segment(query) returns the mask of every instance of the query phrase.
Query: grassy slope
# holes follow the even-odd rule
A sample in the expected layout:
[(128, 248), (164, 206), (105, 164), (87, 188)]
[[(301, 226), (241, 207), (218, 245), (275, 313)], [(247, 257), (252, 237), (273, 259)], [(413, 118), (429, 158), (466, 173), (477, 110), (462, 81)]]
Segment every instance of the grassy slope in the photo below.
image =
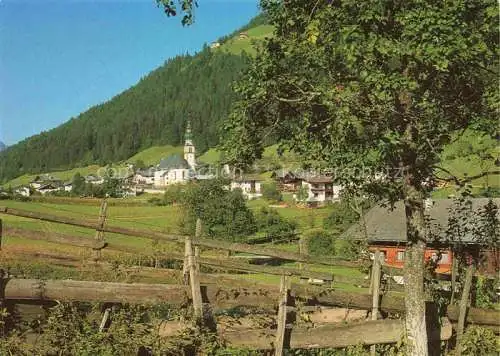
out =
[(248, 30), (248, 38), (244, 38), (240, 39), (238, 35), (223, 44), (218, 50), (219, 50), (234, 54), (239, 54), (244, 51), (245, 52), (252, 55), (256, 53), (256, 51), (253, 46), (253, 43), (256, 41), (261, 40), (272, 35), (273, 26), (269, 25), (260, 25)]
[(165, 146), (154, 146), (144, 150), (138, 153), (127, 160), (127, 162), (134, 163), (141, 159), (146, 165), (154, 165), (158, 164), (161, 159), (169, 156), (173, 154), (183, 154), (183, 146), (175, 146), (167, 145)]

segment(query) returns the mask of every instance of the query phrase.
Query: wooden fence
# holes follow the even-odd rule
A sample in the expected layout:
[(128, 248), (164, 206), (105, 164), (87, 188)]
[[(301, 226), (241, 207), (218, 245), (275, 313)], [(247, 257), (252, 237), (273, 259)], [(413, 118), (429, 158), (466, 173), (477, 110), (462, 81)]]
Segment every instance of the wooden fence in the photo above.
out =
[[(269, 337), (269, 330), (247, 330), (243, 341), (234, 335), (224, 335), (232, 344), (263, 349), (274, 349), (276, 355), (282, 355), (288, 347), (340, 347), (361, 343), (368, 345), (383, 343), (393, 343), (399, 341), (404, 329), (400, 320), (377, 320), (380, 311), (404, 311), (404, 301), (400, 295), (381, 295), (380, 286), (382, 263), (376, 252), (370, 282), (371, 294), (349, 293), (306, 285), (291, 285), (290, 275), (330, 282), (337, 280), (331, 274), (300, 269), (259, 266), (200, 256), (199, 247), (262, 255), (285, 260), (326, 265), (352, 265), (348, 262), (326, 258), (316, 258), (306, 255), (240, 243), (211, 240), (202, 237), (201, 220), (197, 221), (195, 237), (106, 226), (106, 202), (103, 202), (97, 223), (36, 212), (0, 207), (0, 213), (94, 229), (96, 233), (94, 240), (63, 235), (53, 235), (39, 232), (30, 234), (21, 229), (3, 228), (11, 234), (17, 234), (31, 238), (89, 248), (95, 251), (94, 258), (98, 261), (101, 249), (108, 248), (126, 252), (134, 252), (132, 248), (105, 243), (104, 232), (109, 232), (161, 241), (167, 241), (184, 244), (184, 254), (168, 254), (169, 258), (182, 260), (185, 285), (130, 284), (76, 281), (46, 281), (23, 279), (4, 279), (1, 284), (0, 297), (7, 300), (20, 301), (61, 300), (93, 301), (121, 303), (150, 303), (165, 302), (173, 304), (191, 303), (198, 324), (210, 318), (211, 309), (241, 306), (277, 308), (277, 327)], [(290, 314), (298, 300), (308, 305), (340, 306), (370, 310), (372, 320), (344, 327), (327, 326), (313, 330), (293, 329), (290, 323)], [(220, 284), (203, 284), (200, 264), (226, 269), (280, 275), (280, 286), (268, 286), (250, 285), (233, 280), (229, 283), (225, 280)], [(500, 313), (470, 308), (466, 321), (499, 326)], [(445, 321), (443, 325), (434, 337), (437, 341), (451, 338), (451, 324)], [(447, 316), (454, 321), (460, 319), (456, 308), (450, 306)], [(0, 238), (2, 224), (0, 219)], [(328, 337), (335, 333), (335, 338)]]

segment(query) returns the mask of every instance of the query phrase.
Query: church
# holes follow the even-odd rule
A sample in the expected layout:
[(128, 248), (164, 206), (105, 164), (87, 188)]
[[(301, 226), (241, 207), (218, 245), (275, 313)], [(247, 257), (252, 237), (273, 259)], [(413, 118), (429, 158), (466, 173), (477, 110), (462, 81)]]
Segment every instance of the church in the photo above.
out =
[(196, 170), (195, 147), (192, 140), (192, 135), (190, 122), (188, 122), (185, 135), (184, 152), (183, 157), (178, 154), (170, 155), (169, 157), (161, 159), (154, 173), (154, 185), (157, 187), (164, 187), (173, 184), (183, 184), (189, 181), (195, 174)]

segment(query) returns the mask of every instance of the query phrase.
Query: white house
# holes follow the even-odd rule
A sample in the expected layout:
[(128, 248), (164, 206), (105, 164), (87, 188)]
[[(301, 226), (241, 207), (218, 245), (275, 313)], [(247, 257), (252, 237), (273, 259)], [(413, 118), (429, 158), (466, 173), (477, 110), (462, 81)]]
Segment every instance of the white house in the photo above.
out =
[(30, 189), (27, 187), (19, 187), (13, 192), (16, 194), (21, 195), (27, 197), (29, 197), (31, 194)]
[(148, 169), (140, 170), (140, 169), (136, 171), (134, 176), (133, 178), (133, 182), (137, 185), (154, 185), (155, 181), (155, 171), (152, 167)]
[(94, 174), (90, 174), (84, 177), (85, 181), (87, 183), (88, 183), (96, 185), (100, 185), (104, 183), (104, 178), (100, 176), (98, 176)]
[(64, 191), (69, 192), (71, 192), (73, 188), (73, 186), (71, 182), (68, 182), (64, 184)]
[(321, 176), (316, 177), (305, 178), (302, 182), (302, 187), (305, 187), (308, 195), (306, 202), (322, 204), (320, 203), (339, 201), (342, 188), (340, 185), (334, 183), (332, 177)]
[(244, 196), (248, 199), (254, 199), (258, 198), (262, 196), (261, 189), (261, 182), (258, 178), (254, 177), (239, 177), (231, 181), (230, 190), (241, 189)]
[(50, 183), (46, 183), (40, 186), (37, 190), (39, 192), (43, 195), (45, 195), (45, 194), (57, 191), (60, 191), (62, 187), (58, 184), (53, 182), (48, 182)]

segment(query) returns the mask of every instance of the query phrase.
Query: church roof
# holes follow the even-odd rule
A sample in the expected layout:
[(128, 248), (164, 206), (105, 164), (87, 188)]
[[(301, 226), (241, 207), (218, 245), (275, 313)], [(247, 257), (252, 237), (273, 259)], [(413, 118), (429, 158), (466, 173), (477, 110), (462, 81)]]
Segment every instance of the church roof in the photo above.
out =
[(189, 169), (190, 167), (187, 161), (179, 155), (177, 154), (173, 154), (175, 155), (170, 155), (169, 157), (161, 159), (159, 164), (159, 168), (162, 169), (168, 170), (173, 169)]

